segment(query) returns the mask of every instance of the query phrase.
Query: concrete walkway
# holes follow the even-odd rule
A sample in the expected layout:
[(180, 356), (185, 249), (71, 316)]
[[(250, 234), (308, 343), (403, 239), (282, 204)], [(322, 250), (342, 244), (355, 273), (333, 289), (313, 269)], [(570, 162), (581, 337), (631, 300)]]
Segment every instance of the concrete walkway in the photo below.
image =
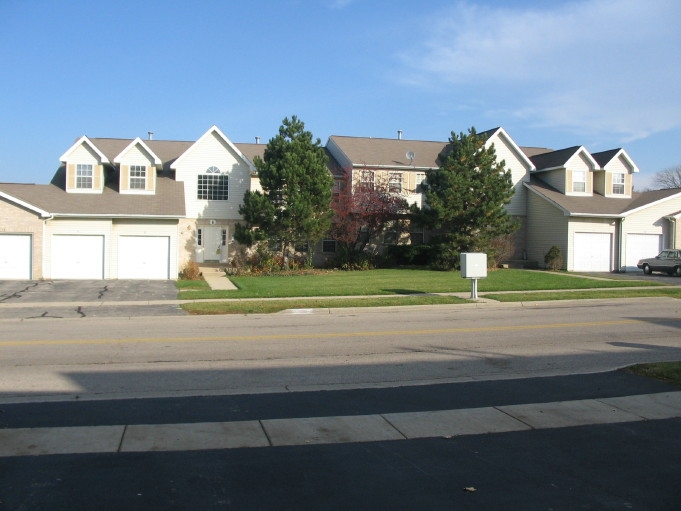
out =
[(420, 438), (449, 438), (466, 435), (473, 435), (666, 419), (681, 417), (681, 391), (629, 396), (448, 410), (347, 416), (290, 418), (241, 421), (150, 425), (146, 424), (33, 428), (0, 429), (0, 457), (92, 453), (180, 451), (310, 445), (383, 441), (396, 441)]
[(237, 290), (238, 288), (227, 278), (226, 274), (221, 268), (213, 267), (200, 267), (200, 271), (206, 281), (212, 290)]

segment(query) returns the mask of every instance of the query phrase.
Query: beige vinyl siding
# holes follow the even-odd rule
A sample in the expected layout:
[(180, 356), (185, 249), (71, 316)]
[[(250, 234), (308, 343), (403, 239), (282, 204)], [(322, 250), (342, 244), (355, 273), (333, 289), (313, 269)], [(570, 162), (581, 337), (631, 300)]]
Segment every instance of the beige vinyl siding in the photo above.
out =
[(538, 262), (541, 268), (544, 264), (544, 256), (553, 245), (560, 247), (564, 265), (567, 261), (568, 217), (564, 216), (563, 212), (533, 192), (528, 191), (527, 240), (527, 254), (529, 260)]
[(42, 269), (43, 237), (43, 220), (40, 219), (37, 214), (4, 199), (0, 197), (0, 233), (11, 234), (30, 234), (32, 239), (31, 275), (32, 279), (39, 279), (43, 278)]
[(544, 182), (564, 194), (566, 190), (566, 172), (563, 168), (554, 170), (536, 173), (536, 176)]
[[(184, 181), (185, 193), (186, 217), (191, 218), (228, 219), (240, 220), (238, 209), (242, 203), (245, 192), (250, 188), (251, 175), (248, 165), (240, 159), (234, 151), (215, 133), (198, 142), (183, 157), (181, 163), (176, 170), (176, 181)], [(223, 174), (229, 175), (229, 201), (210, 201), (197, 199), (197, 175), (205, 174), (207, 169), (213, 166), (218, 167)]]
[(593, 189), (594, 193), (597, 193), (601, 195), (605, 195), (607, 190), (606, 185), (606, 176), (607, 172), (603, 171), (594, 172), (593, 179)]
[(506, 169), (511, 171), (512, 181), (515, 192), (511, 201), (506, 207), (509, 214), (517, 216), (525, 216), (527, 212), (526, 204), (527, 200), (526, 196), (527, 192), (526, 188), (523, 186), (523, 182), (529, 182), (529, 171), (525, 166), (519, 157), (515, 150), (499, 137), (496, 137), (487, 141), (493, 143), (498, 163), (504, 160)]
[(51, 240), (53, 235), (100, 235), (104, 236), (104, 266), (103, 273), (104, 279), (116, 278), (111, 276), (110, 269), (110, 242), (112, 222), (108, 219), (102, 220), (82, 220), (60, 219), (55, 219), (46, 222), (44, 234), (44, 245), (43, 276), (48, 279), (52, 277), (52, 269), (51, 252), (52, 254)]
[(567, 254), (567, 271), (573, 271), (574, 267), (574, 244), (573, 242), (575, 233), (588, 233), (611, 234), (611, 244), (616, 246), (611, 246), (611, 257), (609, 270), (614, 270), (614, 261), (616, 261), (618, 256), (615, 240), (616, 240), (617, 223), (614, 219), (606, 218), (579, 218), (571, 217), (568, 226), (568, 236), (569, 244)]
[(114, 219), (111, 228), (111, 238), (110, 249), (108, 253), (110, 256), (110, 270), (111, 278), (118, 278), (119, 268), (118, 262), (119, 252), (119, 248), (118, 241), (121, 236), (157, 236), (168, 237), (170, 242), (169, 247), (169, 274), (171, 279), (175, 279), (178, 274), (178, 241), (179, 237), (177, 220), (138, 220)]
[[(671, 200), (662, 202), (629, 215), (624, 219), (623, 228), (624, 233), (643, 234), (655, 234), (662, 235), (662, 240), (663, 248), (677, 248), (671, 246), (674, 238), (671, 231), (671, 222), (664, 217), (668, 216), (670, 211), (681, 211), (681, 197)], [(676, 235), (676, 243), (679, 244), (679, 237)]]

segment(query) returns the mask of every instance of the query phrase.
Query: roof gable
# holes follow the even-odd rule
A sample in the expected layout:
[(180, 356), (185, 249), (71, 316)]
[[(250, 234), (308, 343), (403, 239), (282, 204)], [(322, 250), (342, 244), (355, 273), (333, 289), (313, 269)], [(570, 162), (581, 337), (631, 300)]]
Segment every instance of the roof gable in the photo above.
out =
[(619, 148), (596, 153), (592, 153), (593, 158), (597, 161), (601, 169), (608, 171), (623, 167), (629, 170), (629, 173), (638, 173), (639, 169), (623, 148)]
[(125, 157), (130, 150), (137, 146), (153, 161), (155, 166), (160, 166), (162, 163), (159, 157), (138, 137), (137, 137), (120, 152), (113, 160), (114, 163), (120, 163)]
[(249, 168), (251, 172), (257, 172), (257, 170), (252, 162), (243, 154), (239, 148), (234, 144), (214, 125), (207, 131), (195, 142), (174, 161), (170, 166), (171, 169), (176, 170), (179, 165), (187, 158), (189, 154), (205, 140), (209, 137), (215, 135), (225, 143)]
[(99, 158), (101, 163), (110, 163), (109, 159), (88, 137), (84, 135), (75, 142), (60, 158), (60, 162), (65, 162), (70, 159), (70, 157), (80, 146), (84, 145), (93, 152)]
[(536, 167), (536, 172), (546, 171), (556, 169), (563, 169), (567, 168), (576, 161), (580, 160), (589, 167), (592, 171), (600, 168), (599, 164), (583, 146), (575, 146), (567, 148), (535, 155), (529, 158)]
[(486, 146), (494, 144), (495, 140), (499, 140), (506, 145), (523, 165), (528, 172), (536, 169), (533, 163), (502, 127), (500, 127), (483, 133), (488, 136)]

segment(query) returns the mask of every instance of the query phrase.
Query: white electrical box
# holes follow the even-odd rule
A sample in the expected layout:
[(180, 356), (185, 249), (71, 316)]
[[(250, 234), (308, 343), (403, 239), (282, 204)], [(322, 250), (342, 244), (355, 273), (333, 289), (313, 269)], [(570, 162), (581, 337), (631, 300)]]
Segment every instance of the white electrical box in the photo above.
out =
[(487, 253), (460, 253), (461, 273), (462, 278), (476, 279), (481, 278), (487, 278)]

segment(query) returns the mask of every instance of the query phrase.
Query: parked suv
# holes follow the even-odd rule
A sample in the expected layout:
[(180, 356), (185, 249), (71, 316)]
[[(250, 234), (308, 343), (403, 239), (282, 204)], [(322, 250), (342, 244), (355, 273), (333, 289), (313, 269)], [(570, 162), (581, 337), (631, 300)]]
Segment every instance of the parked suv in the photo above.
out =
[(654, 271), (662, 272), (681, 277), (681, 250), (663, 250), (659, 255), (653, 258), (642, 259), (637, 262), (637, 267), (642, 269), (644, 273), (649, 275)]

